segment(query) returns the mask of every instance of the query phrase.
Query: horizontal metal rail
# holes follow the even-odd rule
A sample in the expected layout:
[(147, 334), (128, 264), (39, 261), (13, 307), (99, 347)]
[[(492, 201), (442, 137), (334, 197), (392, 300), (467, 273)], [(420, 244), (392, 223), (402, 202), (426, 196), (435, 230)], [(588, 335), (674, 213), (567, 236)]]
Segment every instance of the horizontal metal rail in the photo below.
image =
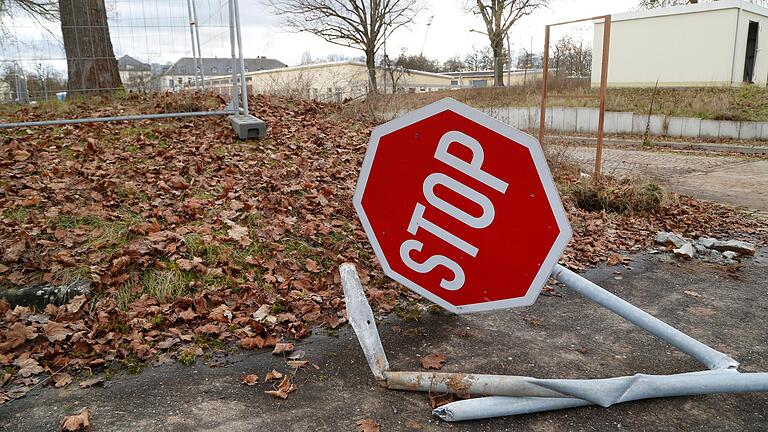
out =
[(231, 115), (236, 114), (236, 110), (221, 110), (217, 111), (207, 111), (197, 112), (175, 113), (149, 114), (121, 116), (72, 119), (47, 120), (43, 121), (20, 122), (10, 123), (0, 123), (0, 129), (5, 129), (25, 127), (49, 126), (105, 122), (145, 120), (209, 116)]

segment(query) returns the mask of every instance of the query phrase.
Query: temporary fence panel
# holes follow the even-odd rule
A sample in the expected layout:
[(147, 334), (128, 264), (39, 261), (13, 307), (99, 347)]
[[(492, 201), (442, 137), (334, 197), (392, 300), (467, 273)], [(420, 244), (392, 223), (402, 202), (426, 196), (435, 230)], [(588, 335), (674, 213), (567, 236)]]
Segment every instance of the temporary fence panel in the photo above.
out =
[[(0, 104), (53, 104), (55, 109), (43, 110), (51, 117), (30, 119), (15, 117), (13, 108), (0, 110), (0, 128), (24, 127), (107, 121), (219, 115), (239, 116), (248, 114), (245, 87), (239, 86), (247, 64), (269, 61), (261, 58), (244, 61), (242, 51), (238, 0), (70, 0), (59, 2), (49, 16), (27, 12), (12, 1), (0, 24)], [(71, 108), (69, 102), (80, 97), (106, 93), (112, 95), (108, 100), (116, 106), (132, 94), (166, 94), (184, 94), (184, 101), (164, 104), (162, 96), (150, 107), (135, 108), (136, 112), (105, 107), (92, 113), (82, 113)], [(206, 88), (206, 78), (219, 77), (228, 85)]]

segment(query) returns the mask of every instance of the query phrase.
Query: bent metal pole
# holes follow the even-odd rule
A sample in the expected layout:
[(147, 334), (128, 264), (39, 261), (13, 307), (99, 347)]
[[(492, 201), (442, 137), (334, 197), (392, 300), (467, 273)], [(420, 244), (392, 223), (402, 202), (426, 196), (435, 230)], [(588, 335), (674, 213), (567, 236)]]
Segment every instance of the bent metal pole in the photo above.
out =
[(700, 362), (710, 369), (738, 368), (739, 363), (731, 357), (712, 348), (662, 321), (577, 274), (558, 264), (552, 272), (552, 277), (583, 296), (595, 302), (641, 328), (684, 352)]
[(728, 393), (768, 392), (768, 373), (740, 373), (733, 369), (723, 369), (664, 376), (646, 375), (640, 374), (630, 377), (623, 377), (600, 380), (531, 380), (540, 382), (548, 387), (562, 390), (575, 391), (575, 397), (516, 397), (496, 396), (470, 399), (450, 403), (433, 410), (433, 414), (447, 421), (461, 421), (524, 414), (585, 406), (595, 404), (605, 407), (620, 403), (653, 398), (686, 396), (707, 394)]

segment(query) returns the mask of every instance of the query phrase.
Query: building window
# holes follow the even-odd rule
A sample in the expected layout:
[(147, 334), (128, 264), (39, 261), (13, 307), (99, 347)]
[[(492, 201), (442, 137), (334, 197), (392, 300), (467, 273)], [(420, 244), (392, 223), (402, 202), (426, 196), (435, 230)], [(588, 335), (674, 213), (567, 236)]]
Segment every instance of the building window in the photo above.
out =
[(451, 85), (457, 85), (459, 84), (458, 80), (451, 80)]
[(168, 83), (169, 88), (173, 88), (174, 86), (174, 80), (169, 78)]
[(180, 76), (177, 80), (178, 84), (181, 84), (179, 85), (183, 84), (183, 78), (181, 77)]

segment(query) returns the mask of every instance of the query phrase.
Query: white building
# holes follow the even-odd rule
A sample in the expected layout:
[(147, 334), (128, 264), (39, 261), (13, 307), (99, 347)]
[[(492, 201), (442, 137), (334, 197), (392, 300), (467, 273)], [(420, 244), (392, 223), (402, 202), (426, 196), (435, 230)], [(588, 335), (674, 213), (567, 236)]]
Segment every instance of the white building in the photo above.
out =
[[(712, 2), (656, 9), (613, 15), (608, 68), (608, 85), (614, 87), (653, 87), (658, 80), (659, 86), (673, 87), (692, 86), (739, 86), (749, 82), (764, 87), (768, 78), (768, 38), (768, 9), (743, 0), (722, 0)], [(602, 43), (604, 26), (602, 22), (595, 22), (591, 86), (599, 86), (600, 82)]]
[(124, 55), (118, 59), (118, 69), (124, 88), (129, 91), (142, 91), (159, 90), (154, 85), (151, 65), (140, 61), (128, 55)]
[[(175, 62), (161, 77), (161, 89), (164, 91), (176, 91), (188, 88), (194, 88), (196, 85), (196, 75), (199, 69), (195, 58), (185, 57)], [(202, 58), (203, 74), (207, 82), (209, 77), (218, 77), (226, 75), (231, 76), (232, 70), (232, 58)], [(244, 59), (245, 72), (258, 71), (285, 68), (285, 64), (277, 60), (268, 58), (262, 57)]]
[[(326, 101), (342, 101), (343, 99), (361, 97), (367, 94), (369, 78), (367, 66), (363, 63), (352, 61), (341, 61), (282, 68), (246, 73), (246, 82), (249, 88), (249, 93), (277, 94)], [(452, 80), (458, 82), (456, 78), (443, 74), (411, 70), (377, 67), (376, 72), (377, 85), (380, 91), (386, 93), (399, 92), (418, 93), (459, 87), (452, 84)], [(228, 93), (231, 77), (221, 76), (206, 80), (224, 93)]]

